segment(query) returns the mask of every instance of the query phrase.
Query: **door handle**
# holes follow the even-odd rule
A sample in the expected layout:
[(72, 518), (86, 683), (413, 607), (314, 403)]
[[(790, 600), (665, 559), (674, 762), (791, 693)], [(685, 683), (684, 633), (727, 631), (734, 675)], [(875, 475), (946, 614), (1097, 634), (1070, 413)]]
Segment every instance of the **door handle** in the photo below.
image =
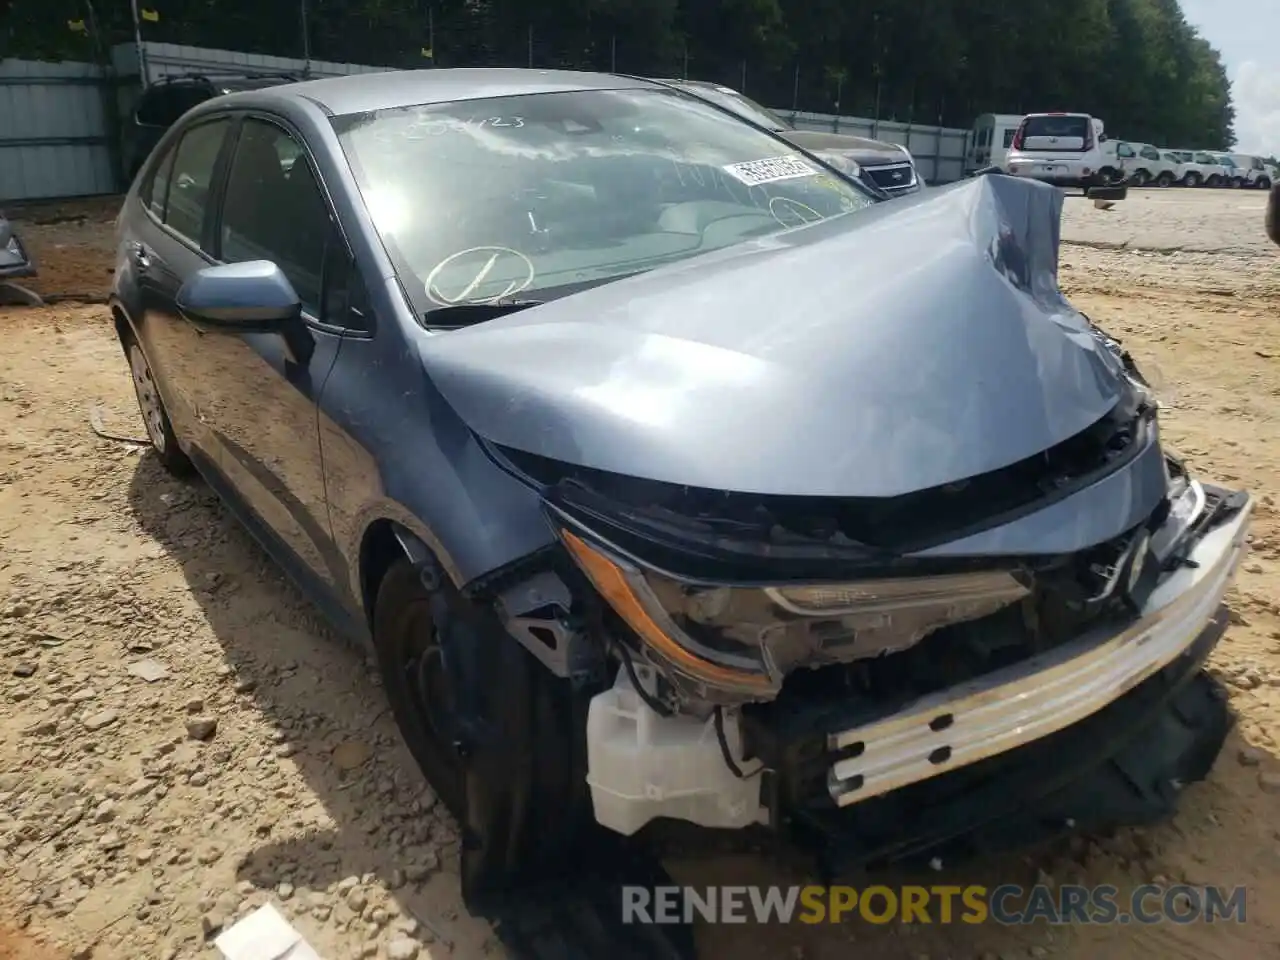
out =
[(151, 257), (144, 244), (138, 242), (134, 242), (131, 247), (131, 252), (135, 263), (141, 268), (146, 269), (150, 267), (152, 262)]

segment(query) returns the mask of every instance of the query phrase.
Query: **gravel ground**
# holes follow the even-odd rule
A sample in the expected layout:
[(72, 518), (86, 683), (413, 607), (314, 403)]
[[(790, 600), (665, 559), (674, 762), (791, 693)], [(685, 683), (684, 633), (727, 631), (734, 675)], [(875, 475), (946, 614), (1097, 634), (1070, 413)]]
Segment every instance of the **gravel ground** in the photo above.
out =
[[(0, 309), (8, 347), (0, 357), (0, 960), (182, 958), (212, 955), (210, 936), (260, 902), (275, 902), (328, 960), (502, 957), (490, 930), (461, 909), (457, 880), (458, 835), (403, 749), (371, 667), (332, 637), (314, 612), (202, 485), (172, 481), (141, 446), (101, 439), (88, 426), (95, 405), (111, 433), (142, 435), (124, 364), (101, 305), (62, 303), (41, 309)], [(1261, 496), (1250, 556), (1230, 599), (1234, 625), (1214, 659), (1240, 720), (1209, 782), (1187, 791), (1181, 814), (1169, 824), (922, 877), (892, 875), (888, 883), (1108, 882), (1123, 888), (1149, 880), (1249, 886), (1248, 921), (1245, 925), (1075, 928), (848, 924), (824, 927), (715, 927), (699, 932), (706, 960), (818, 960), (856, 955), (872, 960), (1056, 957), (1072, 960), (1280, 956), (1280, 523), (1280, 337), (1270, 325), (1280, 293), (1280, 257), (1261, 242), (1261, 198), (1232, 192), (1135, 191), (1115, 212), (1069, 200), (1061, 281), (1076, 302), (1160, 374), (1168, 440), (1199, 472)], [(41, 260), (41, 291), (100, 297), (110, 279), (110, 204), (33, 210), (19, 226)], [(802, 882), (773, 864), (740, 859), (671, 864), (678, 877), (693, 882)], [(1158, 249), (1165, 233), (1221, 237), (1213, 251), (1144, 252), (1128, 238), (1149, 235)], [(1102, 238), (1125, 250), (1070, 243)]]
[(1064, 214), (1063, 237), (1071, 242), (1102, 248), (1138, 248), (1152, 251), (1173, 252), (1178, 251), (1214, 253), (1232, 258), (1274, 255), (1274, 250), (1263, 230), (1264, 212), (1268, 193), (1260, 190), (1149, 188), (1129, 191), (1128, 197), (1108, 211), (1097, 211), (1091, 202), (1079, 197), (1068, 197)]

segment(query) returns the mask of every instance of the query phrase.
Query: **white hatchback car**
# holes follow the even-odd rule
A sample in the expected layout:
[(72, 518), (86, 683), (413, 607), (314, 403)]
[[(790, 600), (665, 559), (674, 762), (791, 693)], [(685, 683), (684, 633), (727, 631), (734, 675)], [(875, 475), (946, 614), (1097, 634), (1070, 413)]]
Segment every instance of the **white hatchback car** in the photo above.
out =
[(1101, 173), (1106, 163), (1101, 147), (1105, 139), (1102, 121), (1083, 113), (1057, 113), (1032, 113), (1024, 117), (1015, 134), (1006, 165), (1010, 175), (1027, 177), (1063, 186), (1085, 188), (1106, 185), (1108, 178)]

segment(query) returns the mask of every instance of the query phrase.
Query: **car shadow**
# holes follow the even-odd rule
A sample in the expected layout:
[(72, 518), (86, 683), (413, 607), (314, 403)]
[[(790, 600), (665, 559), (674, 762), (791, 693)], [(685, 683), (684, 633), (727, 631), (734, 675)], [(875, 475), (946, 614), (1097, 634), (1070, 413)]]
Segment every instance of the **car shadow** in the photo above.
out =
[[(280, 822), (258, 821), (253, 849), (238, 865), (238, 877), (277, 901), (288, 899), (291, 913), (308, 913), (330, 925), (364, 928), (371, 940), (384, 927), (448, 949), (447, 956), (469, 959), (493, 955), (496, 941), (488, 925), (469, 916), (462, 904), (457, 868), (459, 842), (456, 827), (418, 770), (399, 735), (372, 663), (324, 623), (319, 613), (203, 482), (172, 478), (149, 451), (139, 459), (128, 490), (128, 503), (139, 525), (177, 563), (222, 652), (224, 685), (203, 699), (212, 714), (233, 716), (236, 703), (256, 709), (273, 729), (256, 756), (251, 745), (238, 740), (231, 764), (245, 764), (291, 813)], [(375, 915), (376, 906), (333, 895), (356, 877), (362, 889), (375, 879), (391, 892), (395, 906), (389, 918)], [(284, 765), (295, 765), (312, 797), (292, 789)]]
[[(289, 909), (374, 936), (387, 923), (428, 943), (432, 957), (476, 958), (503, 953), (489, 925), (467, 915), (458, 880), (459, 832), (420, 774), (397, 731), (372, 663), (329, 628), (316, 610), (202, 482), (173, 480), (150, 452), (140, 457), (127, 496), (138, 525), (176, 561), (225, 657), (225, 689), (206, 700), (211, 708), (239, 703), (255, 708), (273, 729), (270, 743), (255, 754), (247, 744), (230, 762), (243, 765), (292, 810), (283, 822), (259, 821), (252, 850), (238, 864), (238, 877), (269, 897), (293, 901)], [(1238, 783), (1220, 784), (1223, 767), (1229, 779), (1252, 775), (1232, 759), (1247, 748), (1234, 730), (1209, 784), (1189, 790), (1176, 822), (1099, 839), (1077, 837), (1025, 855), (1004, 855), (959, 868), (911, 872), (895, 869), (867, 881), (885, 886), (985, 885), (1079, 882), (1127, 884), (1182, 877), (1159, 864), (1179, 861), (1177, 846), (1242, 795)], [(861, 922), (855, 913), (836, 925), (699, 924), (700, 957), (717, 959), (846, 956), (851, 940), (865, 957), (1019, 955), (1055, 952), (1088, 933), (1039, 923), (1025, 926)], [(682, 856), (668, 848), (668, 865), (677, 882), (694, 885), (815, 883), (796, 862), (738, 854)], [(353, 876), (363, 887), (376, 880), (391, 893), (398, 916), (388, 920), (334, 895)], [(290, 791), (277, 767), (293, 763), (314, 798)], [(1181, 872), (1195, 882), (1220, 882), (1202, 868)]]

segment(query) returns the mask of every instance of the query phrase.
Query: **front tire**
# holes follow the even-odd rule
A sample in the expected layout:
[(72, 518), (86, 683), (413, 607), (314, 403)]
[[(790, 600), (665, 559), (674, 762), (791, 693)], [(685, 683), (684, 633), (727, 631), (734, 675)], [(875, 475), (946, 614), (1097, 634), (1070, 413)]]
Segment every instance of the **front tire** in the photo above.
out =
[(427, 781), (453, 817), (461, 822), (465, 812), (465, 773), (458, 727), (456, 693), (432, 614), (432, 599), (415, 568), (405, 560), (393, 565), (381, 582), (374, 607), (373, 630), (384, 688), (405, 742)]
[(148, 361), (135, 335), (130, 330), (121, 334), (121, 342), (129, 363), (131, 376), (140, 413), (153, 451), (164, 468), (175, 477), (189, 477), (194, 471), (193, 465), (180, 446)]
[(1270, 190), (1271, 186), (1271, 180), (1267, 177), (1261, 177), (1257, 180), (1256, 185), (1257, 189), (1264, 190)]

